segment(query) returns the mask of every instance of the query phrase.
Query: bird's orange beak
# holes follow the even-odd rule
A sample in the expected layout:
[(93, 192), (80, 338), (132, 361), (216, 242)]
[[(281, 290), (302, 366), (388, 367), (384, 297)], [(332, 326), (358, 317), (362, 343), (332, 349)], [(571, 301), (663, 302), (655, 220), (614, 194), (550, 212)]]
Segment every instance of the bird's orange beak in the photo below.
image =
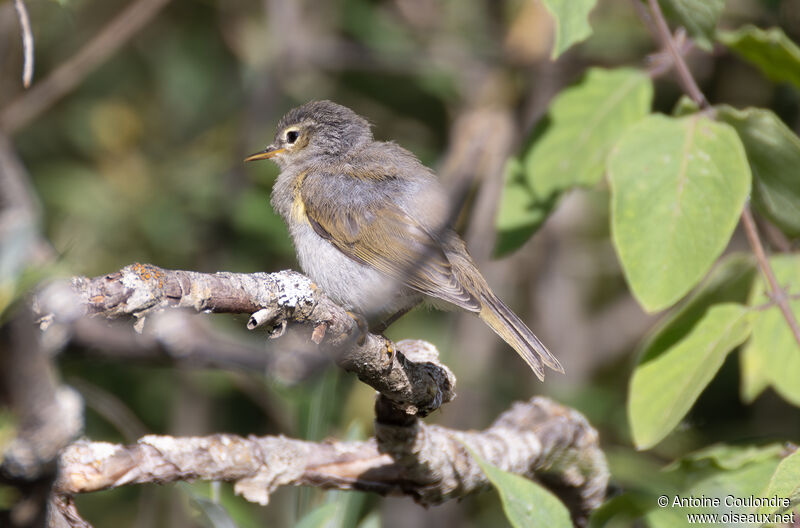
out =
[(256, 161), (258, 160), (269, 159), (280, 153), (285, 151), (285, 148), (275, 148), (271, 146), (265, 150), (251, 155), (244, 160), (246, 162)]

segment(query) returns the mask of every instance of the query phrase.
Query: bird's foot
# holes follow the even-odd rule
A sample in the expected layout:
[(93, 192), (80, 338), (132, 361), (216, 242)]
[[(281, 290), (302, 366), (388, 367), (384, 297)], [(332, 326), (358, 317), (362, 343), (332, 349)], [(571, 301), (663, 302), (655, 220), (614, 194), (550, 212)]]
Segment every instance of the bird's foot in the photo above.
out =
[(366, 319), (363, 315), (350, 311), (345, 312), (354, 320), (357, 326), (359, 332), (359, 336), (357, 342), (358, 346), (363, 346), (365, 344), (367, 335), (369, 332), (369, 326)]
[(394, 362), (397, 352), (397, 350), (393, 342), (387, 338), (384, 337), (384, 344), (388, 357), (388, 368), (386, 374), (390, 373), (393, 368)]

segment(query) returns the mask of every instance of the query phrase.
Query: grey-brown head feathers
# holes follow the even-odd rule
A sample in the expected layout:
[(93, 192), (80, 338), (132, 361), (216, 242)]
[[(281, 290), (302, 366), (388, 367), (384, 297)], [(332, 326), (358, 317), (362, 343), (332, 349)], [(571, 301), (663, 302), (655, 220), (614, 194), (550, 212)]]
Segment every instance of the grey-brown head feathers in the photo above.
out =
[(346, 107), (327, 100), (309, 102), (288, 112), (280, 121), (278, 125), (278, 135), (284, 133), (288, 128), (296, 126), (307, 133), (308, 146), (303, 150), (313, 150), (315, 154), (341, 155), (355, 146), (369, 142), (373, 139), (369, 122), (350, 109)]

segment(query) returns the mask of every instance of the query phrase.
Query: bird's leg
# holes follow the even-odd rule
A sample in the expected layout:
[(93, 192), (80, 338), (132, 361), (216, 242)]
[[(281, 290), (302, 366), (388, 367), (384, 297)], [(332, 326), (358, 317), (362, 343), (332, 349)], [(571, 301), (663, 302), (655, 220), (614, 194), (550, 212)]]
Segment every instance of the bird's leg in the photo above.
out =
[(401, 317), (420, 304), (423, 301), (420, 299), (411, 304), (403, 308), (402, 308), (385, 319), (376, 324), (376, 326), (370, 329), (372, 333), (380, 334), (382, 335), (388, 328), (392, 324)]
[(358, 346), (363, 346), (365, 344), (367, 335), (369, 332), (369, 327), (368, 323), (366, 319), (363, 315), (350, 311), (345, 312), (354, 320), (357, 326), (359, 332), (359, 336), (357, 342)]
[(389, 361), (389, 365), (388, 369), (387, 374), (392, 371), (394, 361), (397, 351), (392, 341), (388, 339), (384, 338), (385, 347), (388, 355)]

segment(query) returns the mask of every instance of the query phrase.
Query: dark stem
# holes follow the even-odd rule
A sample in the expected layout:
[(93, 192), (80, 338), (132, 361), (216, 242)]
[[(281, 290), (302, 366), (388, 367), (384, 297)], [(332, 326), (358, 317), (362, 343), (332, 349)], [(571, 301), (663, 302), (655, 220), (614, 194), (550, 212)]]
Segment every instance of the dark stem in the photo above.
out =
[(789, 304), (789, 297), (786, 292), (779, 284), (771, 267), (758, 234), (757, 228), (748, 202), (745, 206), (741, 216), (746, 235), (755, 255), (760, 268), (767, 281), (769, 292), (768, 296), (775, 302), (786, 320), (791, 330), (796, 341), (800, 346), (800, 329)]
[(658, 37), (671, 56), (677, 73), (679, 82), (684, 90), (700, 108), (704, 109), (709, 107), (708, 102), (696, 82), (674, 41), (671, 33), (657, 0), (648, 0), (653, 17)]

